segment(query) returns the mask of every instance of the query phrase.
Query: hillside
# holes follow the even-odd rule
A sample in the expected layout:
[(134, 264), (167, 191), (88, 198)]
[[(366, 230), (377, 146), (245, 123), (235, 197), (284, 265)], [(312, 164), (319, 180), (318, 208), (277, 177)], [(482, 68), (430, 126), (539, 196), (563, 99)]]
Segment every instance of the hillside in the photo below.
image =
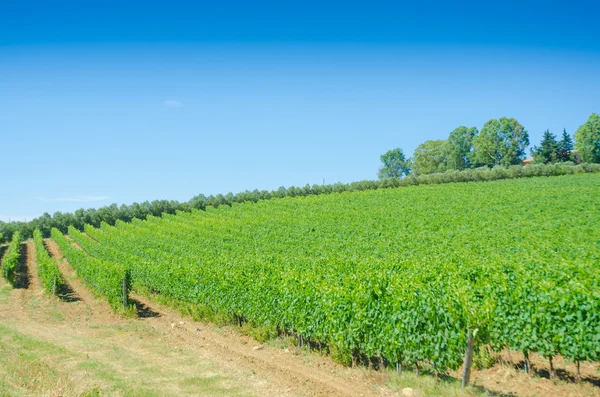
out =
[[(439, 371), (460, 366), (465, 347), (467, 330), (479, 330), (479, 341), (499, 349), (507, 347), (526, 353), (539, 352), (549, 357), (561, 354), (575, 361), (598, 360), (600, 351), (594, 339), (599, 332), (597, 288), (600, 277), (598, 240), (600, 220), (599, 175), (557, 177), (470, 184), (454, 184), (336, 194), (244, 204), (170, 216), (97, 229), (85, 229), (94, 241), (72, 230), (72, 237), (93, 256), (122, 264), (129, 270), (134, 287), (156, 292), (171, 299), (201, 305), (201, 311), (226, 315), (258, 325), (288, 330), (299, 338), (327, 344), (340, 361), (355, 361), (363, 357), (375, 357), (391, 363), (416, 364), (423, 360), (434, 364)], [(572, 310), (578, 310), (580, 316), (564, 318)]]
[[(86, 227), (84, 234), (71, 227), (66, 238), (56, 229), (47, 243), (55, 260), (64, 254), (69, 263), (58, 261), (66, 285), (75, 285), (71, 266), (84, 283), (75, 289), (87, 288), (106, 298), (115, 311), (122, 312), (123, 291), (140, 315), (140, 301), (156, 309), (158, 300), (199, 321), (227, 324), (261, 342), (293, 339), (296, 347), (326, 354), (346, 366), (427, 373), (449, 385), (459, 376), (469, 338), (473, 336), (475, 362), (473, 381), (478, 387), (521, 395), (592, 395), (597, 392), (600, 324), (600, 245), (600, 174), (587, 174), (473, 183), (457, 183), (268, 200), (150, 218), (98, 228)], [(407, 375), (386, 380), (387, 393), (393, 393), (393, 384), (423, 386)], [(328, 387), (343, 395), (353, 395), (346, 388), (348, 379), (335, 386), (321, 386), (324, 396)], [(530, 383), (524, 370), (551, 383)], [(518, 380), (497, 379), (501, 371)]]

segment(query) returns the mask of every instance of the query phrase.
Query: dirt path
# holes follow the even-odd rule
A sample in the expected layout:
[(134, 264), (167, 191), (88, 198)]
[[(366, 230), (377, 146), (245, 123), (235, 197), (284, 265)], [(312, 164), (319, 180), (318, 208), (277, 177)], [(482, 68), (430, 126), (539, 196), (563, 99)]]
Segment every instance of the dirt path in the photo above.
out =
[(24, 243), (26, 247), (26, 262), (25, 267), (27, 272), (28, 284), (28, 288), (22, 292), (26, 293), (39, 293), (43, 291), (38, 275), (39, 267), (36, 257), (36, 249), (35, 245), (33, 241), (30, 240)]
[(15, 285), (15, 289), (19, 292), (13, 298), (13, 302), (21, 307), (21, 309), (33, 299), (38, 299), (43, 293), (37, 276), (38, 268), (35, 251), (35, 247), (33, 241), (27, 241), (21, 245), (21, 256), (17, 270)]
[(280, 389), (308, 395), (337, 396), (369, 396), (394, 394), (382, 386), (374, 385), (374, 379), (363, 372), (341, 367), (327, 358), (292, 348), (285, 350), (270, 346), (261, 345), (253, 339), (226, 328), (217, 328), (213, 325), (194, 321), (188, 318), (182, 319), (178, 313), (167, 307), (139, 295), (133, 295), (134, 299), (162, 314), (160, 317), (148, 318), (144, 320), (157, 329), (167, 329), (167, 336), (177, 338), (196, 348), (203, 348), (211, 354), (243, 368), (263, 374), (272, 381), (280, 385)]
[(100, 300), (93, 295), (84, 284), (76, 275), (76, 271), (72, 267), (68, 265), (55, 241), (51, 239), (44, 239), (44, 242), (50, 254), (55, 261), (63, 277), (63, 279), (66, 284), (66, 288), (72, 295), (86, 304), (94, 306), (94, 310), (95, 314), (109, 315), (112, 319), (113, 315), (108, 306), (103, 304)]

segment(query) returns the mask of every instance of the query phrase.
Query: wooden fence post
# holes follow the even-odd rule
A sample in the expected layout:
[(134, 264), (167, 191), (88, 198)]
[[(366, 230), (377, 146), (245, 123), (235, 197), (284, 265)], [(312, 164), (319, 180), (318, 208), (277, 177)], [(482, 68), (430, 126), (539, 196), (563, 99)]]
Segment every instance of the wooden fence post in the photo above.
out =
[(531, 372), (530, 362), (529, 359), (529, 355), (527, 351), (525, 351), (524, 354), (524, 362), (525, 372), (528, 374), (532, 373)]
[(128, 304), (127, 277), (128, 276), (124, 275), (122, 283), (122, 297), (123, 305), (124, 309), (128, 309)]
[(474, 339), (471, 330), (468, 330), (467, 335), (467, 345), (464, 360), (463, 367), (463, 372), (462, 387), (463, 389), (469, 384), (471, 371), (472, 362), (474, 345)]

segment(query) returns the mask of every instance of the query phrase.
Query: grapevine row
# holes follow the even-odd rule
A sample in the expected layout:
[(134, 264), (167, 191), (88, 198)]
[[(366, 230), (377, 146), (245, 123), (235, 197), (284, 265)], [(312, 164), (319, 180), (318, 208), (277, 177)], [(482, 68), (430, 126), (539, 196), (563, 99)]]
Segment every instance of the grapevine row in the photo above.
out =
[(16, 278), (16, 274), (19, 262), (20, 257), (21, 239), (21, 234), (17, 232), (13, 234), (12, 239), (9, 245), (6, 253), (2, 261), (2, 267), (1, 269), (2, 277), (8, 281), (12, 285), (14, 285)]
[(39, 229), (36, 229), (33, 234), (34, 242), (36, 249), (36, 257), (39, 267), (38, 275), (39, 275), (46, 290), (47, 291), (54, 295), (56, 294), (58, 289), (63, 283), (61, 273), (55, 261), (51, 258), (46, 249), (43, 239), (42, 234)]
[(130, 287), (129, 275), (126, 268), (121, 264), (116, 263), (96, 258), (89, 255), (75, 246), (72, 241), (69, 241), (59, 230), (54, 228), (51, 233), (52, 239), (57, 243), (63, 254), (68, 260), (70, 265), (76, 270), (78, 276), (97, 294), (107, 298), (108, 302), (114, 310), (119, 311), (124, 304), (126, 307), (127, 297)]

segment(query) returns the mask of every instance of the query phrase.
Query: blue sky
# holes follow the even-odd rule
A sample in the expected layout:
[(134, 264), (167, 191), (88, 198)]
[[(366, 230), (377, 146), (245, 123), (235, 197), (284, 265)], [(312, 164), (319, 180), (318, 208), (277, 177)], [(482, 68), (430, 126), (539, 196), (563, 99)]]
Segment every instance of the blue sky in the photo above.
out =
[(532, 144), (537, 144), (546, 127), (558, 135), (565, 128), (572, 133), (593, 112), (600, 112), (600, 25), (596, 22), (600, 7), (590, 2), (429, 2), (407, 5), (397, 2), (153, 2), (101, 2), (95, 7), (72, 1), (0, 3), (0, 138), (3, 178), (0, 199), (0, 220), (31, 218), (49, 212), (158, 199), (186, 200), (199, 193), (211, 194), (319, 183), (347, 182), (376, 178), (380, 153), (399, 146), (410, 156), (417, 145), (429, 139), (442, 139), (460, 125), (481, 127), (486, 120), (503, 116), (516, 117), (529, 131)]

